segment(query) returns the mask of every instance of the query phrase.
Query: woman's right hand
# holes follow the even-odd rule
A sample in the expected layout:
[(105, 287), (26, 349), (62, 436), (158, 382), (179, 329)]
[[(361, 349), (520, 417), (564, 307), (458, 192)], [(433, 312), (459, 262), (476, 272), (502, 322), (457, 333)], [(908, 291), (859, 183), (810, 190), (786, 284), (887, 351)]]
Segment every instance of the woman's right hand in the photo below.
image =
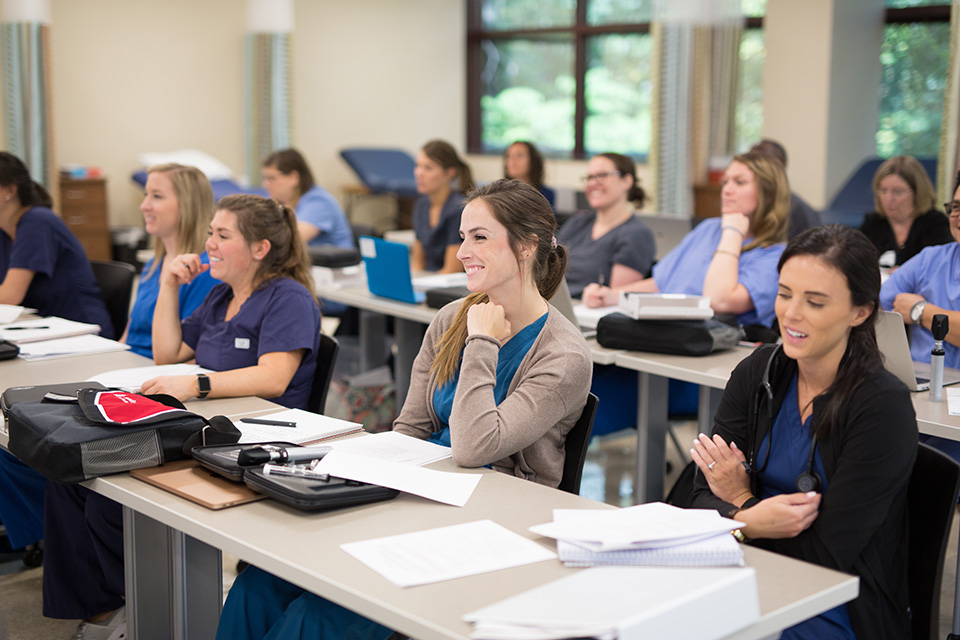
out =
[(161, 284), (168, 286), (179, 286), (185, 284), (189, 284), (196, 277), (209, 269), (209, 264), (203, 264), (198, 254), (182, 254), (170, 259), (165, 260), (161, 272)]
[(782, 539), (795, 537), (810, 527), (818, 516), (821, 494), (815, 492), (782, 494), (765, 499), (752, 507), (739, 511), (733, 518), (746, 524), (742, 532), (750, 538)]
[(581, 301), (586, 307), (595, 308), (613, 305), (618, 303), (619, 294), (611, 288), (595, 283), (591, 283), (585, 287), (581, 295)]

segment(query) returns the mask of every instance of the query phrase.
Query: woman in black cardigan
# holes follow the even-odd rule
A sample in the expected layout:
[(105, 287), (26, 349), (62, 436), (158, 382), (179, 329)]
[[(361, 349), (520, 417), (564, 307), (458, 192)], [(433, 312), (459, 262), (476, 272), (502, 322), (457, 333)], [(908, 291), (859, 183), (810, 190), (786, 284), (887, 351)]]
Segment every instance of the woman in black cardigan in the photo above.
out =
[(692, 506), (715, 509), (746, 524), (738, 533), (759, 547), (860, 576), (860, 595), (856, 600), (784, 631), (783, 639), (874, 638), (909, 638), (906, 543), (908, 484), (916, 454), (918, 428), (907, 388), (884, 369), (873, 330), (880, 286), (876, 251), (861, 232), (838, 225), (825, 225), (804, 232), (789, 243), (778, 265), (780, 276), (776, 311), (783, 343), (759, 349), (735, 369), (716, 414), (713, 438), (701, 434), (692, 451), (698, 469)]

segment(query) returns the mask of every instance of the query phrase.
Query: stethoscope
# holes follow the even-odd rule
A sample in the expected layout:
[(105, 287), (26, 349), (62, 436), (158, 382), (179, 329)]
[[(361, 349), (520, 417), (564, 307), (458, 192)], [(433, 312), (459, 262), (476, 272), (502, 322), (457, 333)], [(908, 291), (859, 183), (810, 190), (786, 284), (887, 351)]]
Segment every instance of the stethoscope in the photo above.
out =
[[(782, 345), (777, 345), (766, 364), (762, 380), (756, 396), (755, 415), (759, 410), (759, 404), (766, 396), (769, 442), (764, 461), (758, 469), (755, 465), (755, 458), (757, 447), (756, 439), (759, 429), (754, 430), (749, 463), (745, 463), (747, 474), (760, 473), (766, 469), (773, 444), (773, 416), (774, 395), (770, 379), (770, 372), (774, 361), (782, 349)], [(807, 461), (806, 470), (797, 475), (796, 486), (798, 491), (804, 493), (812, 491), (820, 493), (822, 486), (822, 480), (820, 476), (814, 469), (814, 460), (818, 443), (815, 435), (813, 435)]]

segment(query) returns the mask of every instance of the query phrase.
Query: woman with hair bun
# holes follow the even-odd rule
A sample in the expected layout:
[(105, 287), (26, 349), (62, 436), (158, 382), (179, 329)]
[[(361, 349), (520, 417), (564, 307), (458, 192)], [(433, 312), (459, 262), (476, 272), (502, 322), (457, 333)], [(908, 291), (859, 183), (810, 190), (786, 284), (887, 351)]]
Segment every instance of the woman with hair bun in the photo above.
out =
[(413, 205), (412, 222), (416, 237), (411, 254), (411, 267), (413, 271), (431, 271), (443, 273), (462, 272), (462, 266), (455, 256), (460, 243), (459, 232), (460, 217), (463, 210), (463, 195), (474, 187), (471, 169), (460, 157), (452, 145), (442, 140), (432, 140), (424, 145), (417, 156), (414, 173), (417, 189), (421, 196)]
[[(567, 261), (567, 250), (555, 242), (556, 219), (546, 199), (532, 186), (513, 180), (498, 180), (469, 194), (459, 227), (463, 240), (457, 255), (466, 269), (470, 296), (443, 307), (430, 325), (413, 368), (411, 388), (393, 430), (451, 447), (454, 461), (463, 467), (489, 466), (498, 471), (550, 486), (558, 487), (564, 465), (566, 436), (579, 417), (586, 402), (591, 374), (591, 356), (580, 331), (547, 302), (561, 283)], [(217, 635), (218, 639), (341, 638), (383, 639), (391, 636), (391, 630), (250, 565), (237, 577), (224, 606)]]
[(100, 325), (103, 337), (114, 338), (114, 331), (84, 248), (66, 225), (50, 208), (52, 203), (49, 195), (43, 187), (33, 181), (26, 166), (18, 157), (6, 152), (0, 152), (0, 303), (35, 308), (40, 316), (56, 316), (71, 320)]
[[(246, 194), (223, 197), (210, 224), (206, 246), (210, 264), (203, 263), (198, 254), (183, 254), (164, 261), (153, 323), (153, 350), (157, 364), (191, 361), (213, 371), (209, 375), (156, 377), (142, 384), (143, 394), (165, 393), (181, 399), (258, 395), (290, 408), (305, 408), (309, 398), (319, 345), (320, 311), (313, 294), (306, 248), (299, 236), (296, 217), (291, 209), (271, 199)], [(125, 624), (122, 506), (80, 485), (64, 485), (48, 481), (46, 494), (43, 610), (45, 617), (81, 619), (76, 638), (107, 638)], [(206, 272), (219, 281), (192, 315), (180, 322), (178, 289)]]
[(593, 157), (588, 164), (588, 173), (583, 177), (587, 198), (593, 210), (579, 213), (566, 222), (558, 235), (558, 240), (570, 250), (570, 263), (566, 277), (572, 297), (579, 298), (588, 284), (597, 282), (610, 287), (617, 287), (646, 277), (653, 263), (656, 253), (655, 235), (644, 222), (634, 215), (635, 209), (643, 206), (645, 194), (637, 179), (635, 163), (629, 157), (616, 153), (604, 153)]

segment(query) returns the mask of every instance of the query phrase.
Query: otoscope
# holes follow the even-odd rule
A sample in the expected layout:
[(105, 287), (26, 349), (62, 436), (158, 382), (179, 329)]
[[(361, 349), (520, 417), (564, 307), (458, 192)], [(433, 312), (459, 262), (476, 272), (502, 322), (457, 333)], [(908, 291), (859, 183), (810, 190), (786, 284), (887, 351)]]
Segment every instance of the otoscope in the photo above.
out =
[(934, 345), (931, 355), (931, 365), (930, 398), (931, 402), (942, 402), (942, 397), (944, 362), (945, 353), (944, 348), (944, 341), (949, 330), (948, 316), (944, 314), (937, 314), (933, 316), (931, 329), (934, 339)]
[(301, 447), (292, 447), (288, 448), (265, 445), (241, 450), (238, 454), (237, 464), (242, 467), (259, 465), (271, 462), (278, 462), (282, 463), (306, 461), (320, 459), (332, 449), (327, 446)]

